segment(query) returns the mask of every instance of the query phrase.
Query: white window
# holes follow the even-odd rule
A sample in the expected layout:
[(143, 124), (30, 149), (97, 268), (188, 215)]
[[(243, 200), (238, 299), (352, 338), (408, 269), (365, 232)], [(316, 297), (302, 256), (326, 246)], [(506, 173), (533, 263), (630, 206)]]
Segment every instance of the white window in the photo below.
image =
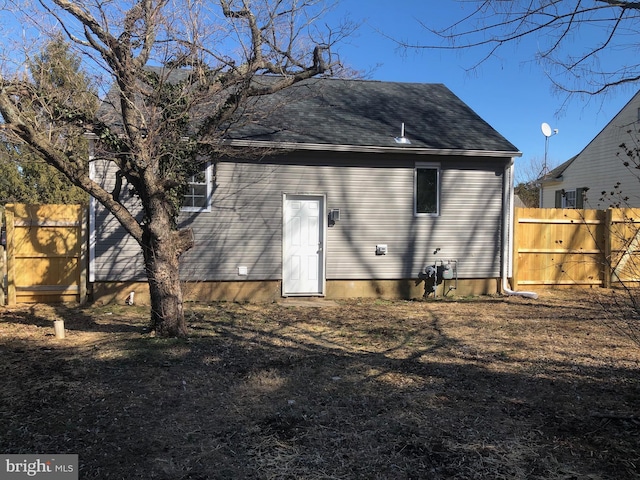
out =
[(414, 214), (418, 216), (435, 216), (439, 215), (439, 202), (440, 194), (439, 190), (440, 176), (440, 165), (436, 163), (416, 163), (414, 174)]
[(562, 201), (562, 208), (576, 208), (576, 191), (574, 190), (568, 190), (570, 191), (565, 191)]
[(561, 208), (582, 209), (586, 200), (586, 193), (589, 189), (588, 186), (571, 190), (560, 189), (555, 191), (555, 208)]
[(189, 212), (210, 211), (211, 187), (211, 166), (208, 162), (203, 165), (201, 170), (197, 173), (189, 177), (187, 189), (183, 201), (182, 210)]

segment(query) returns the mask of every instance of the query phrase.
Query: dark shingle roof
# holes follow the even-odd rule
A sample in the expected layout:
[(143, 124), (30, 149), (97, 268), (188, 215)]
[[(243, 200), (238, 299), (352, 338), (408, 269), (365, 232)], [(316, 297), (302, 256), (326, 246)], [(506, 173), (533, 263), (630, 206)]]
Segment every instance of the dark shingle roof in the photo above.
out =
[(578, 154), (560, 165), (556, 167), (535, 181), (539, 183), (551, 182), (556, 181), (560, 179), (564, 172), (573, 162), (578, 156)]
[[(297, 84), (273, 94), (251, 98), (241, 112), (245, 116), (224, 133), (228, 140), (256, 141), (293, 144), (332, 145), (359, 147), (402, 147), (406, 149), (422, 148), (448, 151), (497, 152), (504, 155), (518, 154), (518, 149), (501, 135), (442, 84), (408, 83), (342, 79), (314, 78)], [(122, 126), (115, 87), (100, 108), (99, 118), (114, 126)], [(171, 83), (183, 80), (188, 71), (170, 70), (167, 77)], [(211, 107), (204, 102), (193, 113), (193, 118), (204, 118)], [(399, 144), (393, 139), (400, 136), (403, 122), (405, 126), (405, 135), (412, 144)], [(280, 78), (265, 76), (252, 79), (257, 83), (272, 83)], [(148, 68), (160, 74), (164, 71), (160, 68)], [(216, 105), (216, 99), (212, 96), (211, 104)]]
[(230, 139), (260, 141), (383, 147), (397, 147), (394, 137), (400, 137), (401, 125), (405, 124), (406, 136), (412, 143), (405, 148), (422, 148), (452, 150), (506, 152), (515, 153), (519, 150), (501, 135), (442, 84), (407, 83), (334, 79), (311, 79), (272, 95), (256, 99), (255, 109), (266, 112), (262, 117), (254, 119), (248, 124), (230, 132)]

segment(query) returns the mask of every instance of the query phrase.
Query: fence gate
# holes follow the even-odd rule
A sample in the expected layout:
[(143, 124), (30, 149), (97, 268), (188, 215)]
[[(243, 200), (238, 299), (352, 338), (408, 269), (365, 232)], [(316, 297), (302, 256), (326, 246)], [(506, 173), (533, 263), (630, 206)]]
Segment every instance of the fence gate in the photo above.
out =
[(85, 206), (77, 205), (41, 205), (7, 204), (5, 211), (6, 234), (7, 304), (31, 302), (41, 302), (45, 303), (75, 301), (82, 303), (86, 300), (86, 269), (87, 265), (86, 256), (87, 235)]

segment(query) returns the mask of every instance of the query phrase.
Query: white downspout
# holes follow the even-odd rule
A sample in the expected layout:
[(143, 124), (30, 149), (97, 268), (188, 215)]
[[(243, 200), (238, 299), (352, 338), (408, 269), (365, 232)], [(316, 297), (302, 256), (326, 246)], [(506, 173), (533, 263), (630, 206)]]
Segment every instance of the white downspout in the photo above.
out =
[(513, 159), (506, 165), (503, 177), (503, 203), (502, 214), (503, 218), (502, 239), (502, 289), (505, 294), (525, 297), (535, 299), (539, 298), (536, 292), (514, 291), (509, 288), (508, 279), (511, 274), (512, 258), (513, 233), (514, 203), (513, 176), (514, 160)]
[[(89, 200), (89, 271), (88, 280), (92, 285), (95, 281), (96, 233), (96, 201), (94, 197), (90, 195)], [(92, 133), (87, 135), (89, 147), (89, 176), (91, 180), (96, 180), (95, 151), (95, 137)]]

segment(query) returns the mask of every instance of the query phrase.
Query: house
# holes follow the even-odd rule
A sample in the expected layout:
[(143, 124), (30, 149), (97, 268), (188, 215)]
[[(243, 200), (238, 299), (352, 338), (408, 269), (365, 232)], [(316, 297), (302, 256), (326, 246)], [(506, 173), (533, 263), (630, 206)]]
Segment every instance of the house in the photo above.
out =
[(627, 156), (622, 145), (637, 146), (640, 117), (640, 92), (638, 92), (623, 108), (579, 154), (560, 165), (539, 180), (542, 208), (585, 208), (604, 209), (614, 206), (640, 207), (640, 186), (638, 164), (638, 158), (632, 159)]
[[(270, 97), (260, 97), (261, 109), (271, 114), (231, 131), (226, 143), (233, 149), (264, 149), (265, 156), (219, 160), (194, 179), (179, 222), (193, 226), (196, 246), (181, 257), (185, 299), (270, 300), (291, 296), (412, 298), (434, 293), (442, 296), (455, 287), (458, 294), (497, 293), (510, 269), (511, 218), (513, 207), (513, 162), (519, 151), (442, 84), (426, 84), (334, 79), (311, 79)], [(134, 290), (138, 299), (145, 291), (142, 257), (138, 246), (103, 208), (94, 203), (91, 209), (90, 277), (95, 298), (121, 300)], [(108, 166), (94, 166), (94, 177), (109, 181)]]

